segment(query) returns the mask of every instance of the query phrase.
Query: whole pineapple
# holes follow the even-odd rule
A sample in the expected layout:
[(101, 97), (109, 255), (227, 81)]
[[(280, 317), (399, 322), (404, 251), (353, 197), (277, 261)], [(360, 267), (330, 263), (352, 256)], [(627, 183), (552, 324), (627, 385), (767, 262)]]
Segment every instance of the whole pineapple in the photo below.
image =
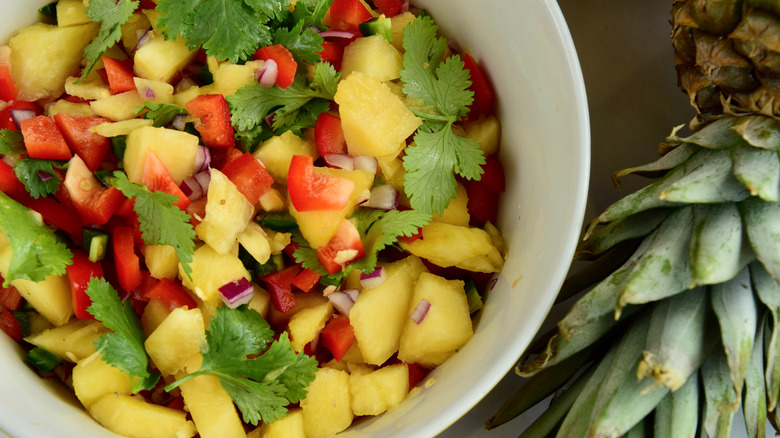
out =
[(735, 413), (742, 407), (749, 437), (764, 437), (767, 418), (777, 430), (779, 424), (777, 408), (780, 391), (780, 142), (780, 99), (774, 98), (780, 91), (780, 0), (675, 0), (671, 12), (672, 36), (680, 88), (689, 95), (697, 114), (691, 125), (693, 133), (682, 137), (678, 126), (658, 147), (663, 157), (652, 163), (615, 173), (615, 180), (632, 173), (656, 178), (654, 182), (616, 202), (591, 222), (576, 257), (589, 263), (565, 282), (559, 300), (584, 292), (553, 331), (540, 337), (524, 356), (516, 371), (529, 380), (485, 426), (492, 429), (555, 394), (547, 411), (520, 436), (525, 437), (608, 437), (652, 433), (658, 437), (729, 436)]

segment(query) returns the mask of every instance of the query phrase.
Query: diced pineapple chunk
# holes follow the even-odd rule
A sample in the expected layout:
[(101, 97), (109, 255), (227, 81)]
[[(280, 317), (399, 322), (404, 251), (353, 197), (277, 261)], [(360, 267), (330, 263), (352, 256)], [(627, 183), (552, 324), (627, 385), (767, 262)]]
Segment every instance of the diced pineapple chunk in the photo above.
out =
[(410, 315), (422, 300), (426, 300), (430, 305), (426, 315), (419, 324), (409, 317), (406, 321), (400, 342), (398, 357), (401, 361), (408, 363), (418, 363), (424, 366), (438, 366), (464, 345), (474, 334), (463, 282), (459, 280), (449, 280), (424, 271), (419, 277), (411, 299), (408, 315)]
[(187, 309), (182, 306), (173, 310), (147, 338), (144, 345), (147, 352), (154, 363), (163, 375), (173, 375), (181, 371), (195, 372), (200, 366), (201, 362), (200, 346), (205, 342), (205, 327), (202, 312), (198, 309)]
[(201, 94), (221, 94), (225, 96), (233, 94), (241, 87), (255, 81), (255, 71), (262, 69), (264, 61), (251, 61), (241, 65), (228, 62), (218, 63), (214, 57), (209, 59), (209, 68), (211, 71), (214, 82), (199, 89)]
[(190, 265), (192, 269), (192, 280), (186, 275), (180, 263), (179, 268), (179, 276), (184, 286), (191, 290), (203, 301), (215, 305), (222, 302), (218, 289), (227, 283), (242, 278), (250, 279), (250, 275), (238, 257), (232, 253), (220, 254), (208, 245), (203, 245), (194, 252), (192, 261)]
[(498, 151), (500, 143), (500, 123), (497, 117), (493, 115), (482, 116), (476, 120), (467, 122), (464, 126), (464, 130), (465, 136), (476, 140), (479, 144), (481, 149), (485, 155), (492, 155)]
[(313, 142), (298, 136), (290, 131), (287, 131), (280, 135), (273, 137), (262, 144), (253, 154), (257, 158), (263, 163), (266, 169), (276, 182), (286, 184), (287, 175), (293, 155), (305, 155), (316, 159), (319, 157), (316, 146)]
[(93, 117), (96, 115), (88, 103), (82, 103), (72, 102), (62, 99), (60, 99), (46, 106), (45, 114), (50, 117), (52, 117), (59, 113), (63, 113), (85, 117)]
[(104, 123), (91, 127), (90, 131), (105, 137), (114, 137), (126, 135), (135, 130), (145, 127), (151, 127), (153, 124), (153, 120), (149, 119), (139, 119), (131, 119), (113, 122)]
[(331, 318), (334, 310), (333, 306), (329, 300), (319, 305), (304, 309), (292, 316), (288, 324), (289, 333), (291, 338), (291, 345), (296, 352), (302, 351), (305, 345), (313, 340)]
[(168, 305), (161, 300), (156, 298), (151, 298), (144, 308), (144, 310), (141, 316), (141, 324), (144, 332), (148, 337), (162, 322), (169, 315), (171, 311)]
[(87, 16), (85, 10), (85, 3), (81, 0), (59, 0), (56, 5), (57, 25), (61, 27), (90, 23), (93, 21)]
[(73, 387), (76, 395), (79, 400), (86, 408), (90, 408), (93, 404), (104, 396), (110, 394), (132, 394), (131, 382), (128, 375), (117, 368), (103, 361), (101, 352), (96, 352), (91, 355), (79, 361), (72, 371)]
[(194, 59), (197, 51), (192, 51), (187, 47), (184, 39), (180, 37), (175, 40), (169, 40), (155, 33), (150, 36), (148, 42), (142, 46), (135, 52), (134, 59), (134, 71), (137, 76), (148, 79), (159, 81), (168, 82), (188, 64)]
[(193, 174), (199, 140), (197, 136), (184, 132), (165, 128), (148, 126), (133, 131), (128, 135), (125, 153), (123, 160), (129, 181), (140, 184), (147, 150), (152, 150), (163, 163), (173, 179), (178, 184)]
[(468, 196), (466, 190), (462, 184), (458, 183), (456, 189), (456, 197), (450, 200), (450, 202), (441, 215), (434, 213), (433, 220), (439, 222), (447, 223), (453, 225), (468, 227), (470, 221), (470, 217), (467, 206), (468, 202)]
[(179, 260), (175, 249), (170, 245), (144, 245), (142, 249), (146, 265), (152, 277), (160, 279), (164, 278), (173, 279), (177, 277)]
[(122, 33), (121, 41), (122, 45), (127, 52), (130, 53), (134, 50), (140, 38), (150, 29), (151, 25), (149, 20), (146, 14), (133, 14), (121, 27), (121, 35)]
[(319, 368), (316, 373), (315, 380), (309, 385), (307, 396), (300, 402), (303, 413), (304, 432), (307, 438), (324, 438), (344, 430), (350, 426), (354, 417), (351, 405), (351, 396), (349, 390), (349, 374), (345, 372), (328, 368)]
[(64, 27), (39, 23), (23, 29), (8, 42), (12, 52), (10, 62), (12, 78), (18, 89), (18, 99), (26, 101), (57, 98), (63, 93), (65, 80), (79, 70), (79, 64), (83, 57), (83, 50), (97, 34), (100, 25), (94, 23)]
[(133, 396), (121, 394), (108, 394), (96, 401), (89, 409), (90, 414), (101, 424), (116, 434), (138, 438), (188, 438), (194, 436), (197, 432), (193, 423), (186, 418), (187, 412), (149, 403)]
[(403, 67), (402, 55), (396, 48), (381, 35), (374, 35), (366, 37), (358, 38), (347, 46), (344, 50), (342, 65), (342, 77), (346, 78), (353, 72), (358, 71), (366, 74), (380, 81), (390, 81), (400, 77), (400, 71)]
[(401, 336), (408, 314), (409, 305), (414, 286), (420, 273), (425, 272), (426, 268), (418, 257), (411, 256), (382, 267), (386, 270), (386, 280), (380, 285), (372, 289), (363, 289), (359, 295), (349, 314), (350, 322), (354, 329), (356, 339), (365, 362), (369, 364), (381, 365), (398, 350)]
[(238, 241), (243, 248), (259, 263), (264, 264), (270, 259), (271, 253), (271, 249), (270, 240), (260, 225), (250, 221), (247, 225), (243, 232), (240, 233), (238, 237)]
[(77, 362), (96, 352), (95, 340), (109, 332), (101, 322), (87, 319), (73, 319), (63, 325), (33, 334), (24, 339), (31, 344), (43, 348), (65, 360)]
[(205, 217), (195, 228), (198, 237), (220, 254), (224, 254), (230, 251), (236, 243), (238, 238), (252, 218), (254, 211), (253, 206), (228, 178), (223, 173), (216, 169), (212, 168), (205, 209)]
[(271, 303), (270, 302), (271, 296), (266, 290), (254, 283), (253, 282), (254, 294), (248, 305), (249, 308), (256, 311), (265, 319), (267, 317)]
[(403, 31), (408, 24), (413, 21), (416, 17), (412, 12), (407, 11), (391, 18), (391, 31), (393, 38), (393, 46), (403, 54), (404, 50), (402, 43), (403, 37)]
[(273, 326), (283, 326), (287, 325), (293, 316), (302, 310), (320, 305), (329, 300), (322, 295), (322, 294), (294, 292), (295, 299), (298, 305), (284, 313), (277, 310), (274, 306), (270, 306), (266, 320)]
[(490, 236), (483, 229), (452, 225), (441, 222), (432, 222), (422, 228), (422, 238), (411, 242), (398, 242), (403, 249), (442, 267), (454, 266), (474, 272), (497, 272), (501, 270), (504, 260), (498, 250), (493, 244)]
[(247, 438), (306, 438), (303, 426), (303, 417), (302, 410), (298, 408), (294, 408), (289, 410), (286, 416), (271, 423), (266, 423), (247, 434)]
[(349, 153), (354, 156), (367, 155), (378, 157), (387, 155), (396, 156), (402, 150), (403, 142), (422, 124), (421, 119), (417, 117), (409, 110), (400, 97), (393, 93), (387, 85), (375, 78), (360, 72), (354, 72), (339, 83), (334, 99), (338, 103), (342, 126)]
[(397, 364), (383, 367), (368, 373), (351, 373), (349, 381), (349, 386), (352, 399), (352, 407), (354, 415), (358, 416), (367, 415), (378, 415), (400, 404), (407, 396), (409, 384), (409, 372), (407, 364)]
[(208, 375), (199, 375), (179, 385), (186, 406), (192, 417), (200, 436), (204, 438), (244, 438), (246, 434), (232, 399), (221, 385), (217, 377)]
[(100, 116), (116, 121), (132, 119), (136, 117), (136, 111), (138, 107), (144, 104), (144, 99), (140, 97), (136, 90), (132, 90), (90, 102), (93, 111)]
[(109, 87), (98, 74), (90, 74), (85, 78), (80, 80), (80, 78), (76, 76), (68, 77), (65, 83), (65, 93), (87, 100), (97, 100), (109, 98), (111, 94)]
[(152, 101), (158, 103), (173, 103), (173, 99), (174, 89), (172, 85), (166, 82), (135, 77), (133, 78), (136, 88), (136, 90), (140, 97), (145, 101)]

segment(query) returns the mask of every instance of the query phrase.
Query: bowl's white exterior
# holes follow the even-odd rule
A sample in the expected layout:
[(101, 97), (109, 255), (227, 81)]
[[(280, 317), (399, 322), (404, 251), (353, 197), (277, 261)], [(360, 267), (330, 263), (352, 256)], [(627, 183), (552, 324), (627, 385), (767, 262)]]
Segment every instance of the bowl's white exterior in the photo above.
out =
[[(499, 223), (510, 249), (509, 259), (483, 310), (474, 338), (457, 354), (431, 374), (432, 382), (392, 411), (355, 427), (341, 435), (347, 437), (432, 437), (448, 427), (486, 395), (512, 367), (542, 323), (567, 272), (580, 230), (586, 201), (590, 160), (589, 123), (584, 84), (573, 44), (559, 7), (554, 0), (419, 0), (414, 3), (429, 10), (445, 32), (466, 46), (483, 65), (497, 90), (503, 137), (501, 155), (508, 181)], [(22, 352), (5, 336), (0, 336), (0, 430), (13, 438), (49, 436), (83, 438), (112, 436), (85, 413), (68, 393), (40, 379), (23, 362)], [(36, 21), (36, 9), (50, 0), (0, 0), (4, 13), (0, 15), (0, 41), (7, 41), (18, 28)]]

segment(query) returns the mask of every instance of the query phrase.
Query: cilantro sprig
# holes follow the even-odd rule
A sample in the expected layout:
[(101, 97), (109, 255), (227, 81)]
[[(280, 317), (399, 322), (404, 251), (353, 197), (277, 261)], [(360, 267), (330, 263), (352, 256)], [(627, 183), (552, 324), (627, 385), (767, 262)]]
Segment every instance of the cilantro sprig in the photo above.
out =
[(274, 332), (260, 314), (244, 305), (236, 309), (220, 306), (210, 321), (205, 344), (201, 349), (203, 361), (200, 369), (164, 387), (169, 391), (190, 379), (200, 375), (215, 375), (241, 411), (245, 422), (255, 425), (260, 421), (270, 423), (285, 416), (287, 412), (286, 405), (297, 402), (306, 396), (306, 388), (313, 381), (317, 366), (317, 360), (303, 353), (295, 354), (286, 331), (274, 342)]
[(85, 56), (88, 62), (87, 67), (83, 70), (81, 78), (86, 77), (98, 61), (104, 52), (110, 48), (122, 38), (121, 26), (127, 22), (138, 7), (139, 3), (137, 0), (91, 0), (85, 10), (86, 14), (93, 22), (101, 24), (97, 37), (84, 49)]
[(190, 264), (193, 260), (195, 232), (191, 224), (189, 215), (177, 207), (173, 205), (177, 200), (176, 196), (161, 192), (153, 192), (143, 185), (132, 183), (122, 171), (115, 171), (111, 180), (111, 184), (118, 189), (128, 198), (135, 198), (134, 210), (138, 217), (142, 238), (146, 244), (153, 244), (170, 245), (174, 248), (185, 273), (190, 279), (192, 270)]
[(86, 310), (105, 325), (111, 332), (95, 340), (95, 345), (102, 355), (102, 360), (128, 374), (131, 382), (131, 388), (134, 393), (147, 389), (152, 389), (160, 377), (159, 373), (151, 370), (148, 356), (144, 347), (145, 336), (136, 313), (130, 301), (121, 301), (117, 292), (105, 279), (94, 277), (88, 281), (86, 292), (93, 303)]
[(485, 159), (476, 140), (460, 136), (453, 130), (454, 124), (468, 113), (468, 107), (473, 101), (473, 92), (469, 90), (471, 84), (469, 72), (464, 69), (464, 63), (458, 54), (444, 59), (447, 46), (447, 40), (437, 36), (438, 27), (430, 17), (422, 16), (412, 22), (404, 29), (403, 46), (405, 50), (403, 61), (404, 69), (400, 72), (404, 92), (409, 98), (421, 100), (430, 110), (410, 108), (413, 113), (424, 120), (414, 137), (414, 143), (407, 148), (403, 161), (406, 172), (404, 187), (413, 208), (428, 213), (442, 213), (456, 193), (457, 181), (456, 174), (468, 179), (480, 180)]
[(139, 105), (134, 113), (139, 114), (145, 110), (144, 118), (153, 120), (153, 127), (162, 127), (167, 125), (173, 121), (178, 115), (184, 115), (188, 114), (186, 109), (178, 105), (169, 103), (159, 103), (152, 101), (145, 101), (143, 105)]
[(7, 287), (12, 281), (19, 278), (39, 282), (52, 275), (63, 275), (66, 271), (66, 267), (72, 263), (73, 254), (51, 229), (41, 223), (35, 213), (12, 199), (0, 190), (0, 226), (9, 242), (12, 250), (12, 255), (7, 273), (2, 286)]
[(55, 168), (63, 169), (63, 165), (57, 161), (24, 157), (14, 165), (14, 171), (17, 177), (24, 185), (30, 195), (36, 199), (56, 193), (59, 189), (61, 179), (55, 171)]
[(22, 134), (21, 131), (16, 131), (8, 129), (0, 129), (0, 154), (5, 155), (20, 155), (26, 152)]

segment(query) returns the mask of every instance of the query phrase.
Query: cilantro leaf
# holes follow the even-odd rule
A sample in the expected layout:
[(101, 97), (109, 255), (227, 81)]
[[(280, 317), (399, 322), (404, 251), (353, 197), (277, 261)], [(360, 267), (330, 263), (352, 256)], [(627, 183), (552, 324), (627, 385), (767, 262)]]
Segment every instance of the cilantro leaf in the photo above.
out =
[(159, 378), (159, 373), (150, 371), (149, 359), (144, 347), (145, 336), (134, 308), (129, 301), (121, 301), (117, 292), (105, 279), (94, 277), (88, 281), (86, 292), (93, 303), (86, 310), (104, 324), (111, 332), (95, 341), (95, 345), (102, 354), (102, 360), (129, 375), (133, 393), (153, 388)]
[(249, 59), (258, 47), (271, 44), (271, 29), (265, 24), (272, 18), (282, 13), (284, 8), (290, 3), (286, 0), (159, 0), (156, 10), (162, 13), (158, 24), (166, 38), (175, 40), (180, 36), (186, 39), (188, 47), (193, 50), (202, 47), (207, 54), (222, 60), (226, 59), (234, 63)]
[(171, 245), (175, 250), (185, 273), (191, 278), (192, 269), (190, 265), (194, 252), (194, 240), (196, 235), (190, 221), (190, 215), (173, 205), (177, 200), (176, 196), (161, 192), (152, 192), (144, 186), (130, 182), (122, 171), (115, 171), (111, 184), (116, 187), (128, 198), (135, 198), (134, 211), (138, 216), (139, 226), (144, 242), (148, 244), (156, 244)]
[(67, 265), (72, 263), (73, 254), (64, 243), (60, 241), (53, 231), (44, 225), (36, 218), (35, 213), (12, 199), (0, 190), (0, 226), (9, 242), (12, 250), (12, 255), (8, 270), (2, 287), (6, 287), (14, 280), (19, 278), (37, 282), (43, 281), (48, 276), (65, 274)]
[(273, 40), (274, 44), (280, 44), (289, 50), (296, 60), (311, 64), (315, 64), (320, 61), (321, 57), (317, 52), (323, 51), (322, 44), (324, 40), (313, 28), (304, 28), (304, 21), (299, 21), (292, 29), (280, 28), (276, 29), (273, 33)]
[(172, 122), (177, 115), (182, 115), (187, 114), (187, 110), (175, 104), (163, 103), (159, 103), (152, 101), (145, 101), (144, 105), (140, 105), (134, 113), (139, 114), (144, 110), (149, 110), (144, 114), (144, 118), (153, 120), (153, 127), (162, 127), (167, 125)]
[(473, 101), (473, 92), (469, 90), (471, 84), (469, 72), (464, 69), (464, 63), (458, 54), (444, 60), (447, 41), (437, 36), (438, 28), (430, 17), (424, 16), (415, 20), (404, 29), (403, 45), (405, 49), (403, 60), (404, 69), (400, 72), (404, 92), (409, 98), (422, 100), (432, 110), (426, 111), (410, 108), (413, 113), (424, 120), (414, 137), (414, 143), (407, 148), (403, 163), (407, 173), (403, 184), (413, 209), (429, 213), (442, 213), (456, 193), (456, 174), (468, 179), (480, 180), (485, 158), (476, 140), (460, 136), (453, 131), (453, 124), (468, 114), (468, 107)]
[(302, 353), (295, 353), (285, 332), (274, 342), (274, 332), (260, 314), (244, 305), (236, 309), (220, 306), (210, 321), (205, 344), (201, 351), (203, 358), (202, 366), (199, 370), (168, 385), (165, 389), (169, 391), (187, 380), (200, 375), (210, 375), (218, 377), (221, 384), (231, 397), (242, 414), (244, 421), (255, 425), (261, 421), (269, 423), (283, 417), (287, 411), (286, 406), (305, 397), (308, 385), (313, 381), (317, 366), (317, 360)]
[(26, 152), (26, 150), (21, 131), (15, 131), (7, 129), (0, 129), (0, 154), (7, 155), (20, 155)]
[(327, 12), (334, 0), (299, 0), (295, 5), (292, 15), (292, 19), (297, 23), (303, 23), (303, 27), (310, 26), (314, 26), (324, 31), (327, 27), (323, 24), (323, 20)]
[(81, 78), (86, 77), (95, 65), (104, 52), (118, 42), (122, 36), (121, 28), (130, 18), (140, 3), (135, 0), (91, 0), (85, 10), (88, 17), (94, 22), (101, 24), (97, 37), (84, 49), (85, 56), (88, 62), (87, 67), (83, 70)]
[(24, 157), (14, 165), (14, 171), (17, 177), (24, 185), (30, 195), (34, 198), (45, 197), (58, 191), (61, 180), (54, 167), (63, 168), (57, 161)]

